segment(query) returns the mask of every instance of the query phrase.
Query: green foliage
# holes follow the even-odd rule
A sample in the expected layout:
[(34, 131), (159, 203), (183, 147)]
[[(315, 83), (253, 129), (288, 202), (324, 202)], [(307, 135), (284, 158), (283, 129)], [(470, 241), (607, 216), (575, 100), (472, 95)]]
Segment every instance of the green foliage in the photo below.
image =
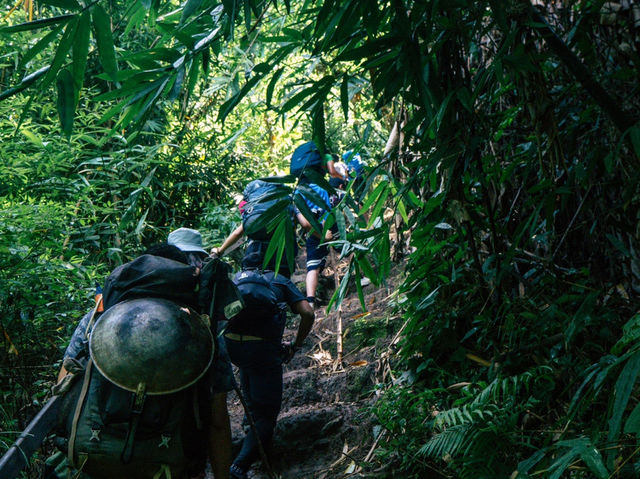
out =
[[(613, 14), (610, 2), (579, 1), (532, 6), (530, 2), (344, 1), (271, 2), (230, 0), (218, 5), (190, 0), (175, 10), (172, 3), (143, 1), (124, 6), (100, 1), (86, 8), (71, 2), (42, 5), (41, 18), (28, 23), (15, 16), (4, 29), (0, 102), (2, 135), (0, 200), (6, 215), (25, 214), (26, 228), (1, 244), (8, 266), (27, 263), (39, 222), (21, 208), (45, 209), (59, 221), (46, 226), (45, 277), (54, 277), (56, 265), (86, 261), (89, 272), (99, 260), (117, 264), (177, 226), (203, 224), (220, 232), (205, 232), (208, 240), (218, 243), (234, 222), (226, 206), (250, 179), (285, 172), (289, 155), (301, 138), (316, 140), (323, 151), (358, 150), (368, 161), (367, 176), (350, 189), (324, 226), (338, 229), (331, 242), (350, 265), (328, 306), (338, 305), (354, 284), (364, 306), (360, 278), (381, 286), (394, 261), (410, 250), (402, 293), (407, 298), (404, 335), (396, 365), (401, 379), (385, 392), (375, 412), (388, 433), (381, 445), (385, 459), (410, 475), (423, 476), (435, 467), (457, 477), (508, 477), (515, 471), (535, 477), (579, 475), (574, 464), (596, 477), (619, 474), (633, 456), (640, 415), (633, 396), (637, 386), (638, 240), (638, 129), (632, 112), (638, 111), (635, 11), (623, 1)], [(274, 235), (268, 254), (290, 262), (291, 227), (285, 207), (263, 219)], [(321, 229), (298, 195), (315, 196), (291, 178), (283, 179), (290, 187), (282, 204), (296, 204), (317, 230)], [(19, 274), (11, 297), (32, 284)], [(54, 136), (56, 111), (65, 139)], [(28, 297), (15, 312), (45, 299)], [(450, 386), (465, 382), (470, 385), (456, 392)], [(47, 100), (56, 85), (57, 102)]]

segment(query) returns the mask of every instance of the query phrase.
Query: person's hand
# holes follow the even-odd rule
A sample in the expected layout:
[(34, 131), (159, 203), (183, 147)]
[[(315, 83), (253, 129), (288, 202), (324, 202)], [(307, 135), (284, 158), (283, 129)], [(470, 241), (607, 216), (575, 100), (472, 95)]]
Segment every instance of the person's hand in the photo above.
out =
[(331, 230), (327, 230), (327, 231), (325, 235), (325, 241), (332, 241), (333, 237), (333, 232), (332, 234)]
[(281, 346), (281, 358), (283, 362), (283, 363), (287, 363), (292, 359), (296, 352), (298, 348), (295, 346), (293, 342), (289, 342), (287, 343), (283, 343)]
[(210, 255), (214, 257), (216, 257), (220, 256), (219, 252), (219, 248), (215, 247), (211, 249)]

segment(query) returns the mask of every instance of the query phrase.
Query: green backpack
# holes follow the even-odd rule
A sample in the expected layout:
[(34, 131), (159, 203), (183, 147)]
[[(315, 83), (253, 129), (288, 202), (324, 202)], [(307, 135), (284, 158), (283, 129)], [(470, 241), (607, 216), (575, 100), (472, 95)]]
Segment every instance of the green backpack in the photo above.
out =
[(203, 469), (206, 461), (206, 410), (201, 407), (207, 404), (205, 390), (200, 379), (207, 370), (213, 356), (213, 342), (208, 323), (194, 311), (166, 300), (154, 298), (128, 300), (111, 307), (90, 328), (89, 357), (81, 377), (64, 397), (63, 446), (67, 452), (69, 464), (77, 471), (87, 474), (93, 479), (133, 478), (137, 479), (180, 478), (190, 477)]

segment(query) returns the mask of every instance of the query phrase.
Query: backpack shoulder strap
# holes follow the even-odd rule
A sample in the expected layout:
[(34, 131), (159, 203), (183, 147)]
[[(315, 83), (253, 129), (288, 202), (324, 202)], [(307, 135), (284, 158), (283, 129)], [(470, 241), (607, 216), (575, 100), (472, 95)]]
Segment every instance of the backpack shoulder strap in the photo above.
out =
[(101, 294), (96, 297), (96, 301), (86, 328), (85, 331), (85, 338), (88, 339), (96, 319), (96, 314), (102, 305), (102, 296)]
[(83, 383), (74, 413), (68, 444), (68, 459), (70, 464), (74, 465), (74, 449), (78, 423), (89, 387), (93, 363), (91, 358), (89, 358), (84, 375)]

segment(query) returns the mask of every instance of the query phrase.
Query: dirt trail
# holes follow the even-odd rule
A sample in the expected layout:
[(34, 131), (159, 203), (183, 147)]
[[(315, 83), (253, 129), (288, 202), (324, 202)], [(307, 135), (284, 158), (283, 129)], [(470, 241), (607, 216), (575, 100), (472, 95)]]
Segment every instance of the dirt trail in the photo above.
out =
[[(352, 291), (342, 304), (344, 350), (342, 366), (336, 361), (336, 310), (326, 315), (324, 306), (317, 307), (314, 327), (304, 346), (285, 367), (283, 403), (269, 457), (274, 475), (279, 478), (308, 478), (319, 479), (364, 477), (359, 471), (358, 466), (370, 452), (374, 443), (373, 416), (369, 409), (375, 398), (375, 387), (384, 374), (381, 368), (390, 338), (385, 335), (377, 339), (371, 335), (382, 328), (397, 329), (390, 320), (389, 298), (399, 277), (395, 274), (384, 287), (366, 286), (364, 290), (368, 314), (363, 314), (356, 292)], [(243, 409), (238, 397), (232, 392), (228, 401), (234, 445), (238, 445), (243, 435), (241, 424)], [(260, 462), (249, 473), (250, 478), (265, 479), (269, 477)], [(333, 270), (327, 267), (321, 284), (333, 285)], [(284, 338), (293, 339), (296, 329), (286, 329)], [(326, 289), (322, 292), (328, 297), (333, 292)]]

